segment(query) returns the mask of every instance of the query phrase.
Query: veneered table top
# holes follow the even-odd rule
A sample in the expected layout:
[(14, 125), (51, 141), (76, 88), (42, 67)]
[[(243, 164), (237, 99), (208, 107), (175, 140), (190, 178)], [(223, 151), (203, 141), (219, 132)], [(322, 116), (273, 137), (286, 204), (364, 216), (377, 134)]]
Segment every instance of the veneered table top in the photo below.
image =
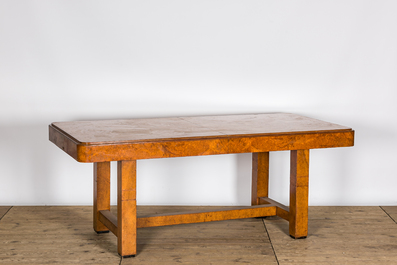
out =
[(61, 131), (80, 144), (89, 145), (120, 143), (128, 143), (162, 141), (181, 139), (194, 139), (217, 138), (250, 135), (248, 136), (291, 134), (311, 133), (320, 132), (328, 132), (349, 131), (351, 128), (315, 119), (288, 113), (273, 113), (269, 114), (230, 115), (214, 116), (183, 117), (167, 118), (131, 119), (111, 120), (82, 121), (62, 122), (55, 122), (51, 125)]

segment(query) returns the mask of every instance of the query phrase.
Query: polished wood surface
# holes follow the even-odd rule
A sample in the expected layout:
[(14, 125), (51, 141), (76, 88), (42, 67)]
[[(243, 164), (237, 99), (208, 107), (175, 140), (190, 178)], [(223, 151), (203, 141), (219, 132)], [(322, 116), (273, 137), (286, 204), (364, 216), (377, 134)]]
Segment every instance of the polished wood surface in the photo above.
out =
[(99, 211), (99, 221), (105, 225), (117, 238), (118, 235), (118, 221), (117, 216), (116, 216), (108, 210), (103, 210)]
[[(293, 114), (283, 113), (267, 114), (237, 115), (167, 118), (118, 120), (83, 121), (54, 123), (49, 126), (50, 140), (79, 162), (94, 162), (94, 230), (98, 232), (112, 231), (117, 237), (118, 253), (123, 257), (135, 256), (137, 252), (137, 228), (153, 227), (268, 216), (277, 216), (289, 221), (289, 235), (294, 238), (305, 238), (308, 234), (308, 196), (309, 150), (315, 148), (345, 147), (354, 145), (354, 131), (347, 127)], [(161, 214), (137, 217), (136, 192), (136, 159), (142, 159), (193, 156), (238, 153), (248, 153), (252, 153), (252, 185), (251, 206), (216, 210)], [(269, 198), (269, 151), (291, 150), (290, 203), (289, 208)], [(117, 161), (117, 183), (118, 189), (117, 216), (110, 212), (110, 161)]]
[(99, 219), (99, 212), (102, 210), (110, 210), (110, 162), (99, 162), (94, 164), (94, 190), (93, 194), (94, 194), (93, 204), (94, 210), (93, 215), (93, 224), (95, 232), (105, 232), (109, 230)]
[(265, 152), (261, 153), (252, 153), (252, 184), (251, 201), (251, 205), (258, 205), (259, 203), (260, 197), (268, 197), (269, 181), (269, 152)]
[(290, 193), (289, 216), (289, 231), (290, 235), (294, 238), (303, 238), (307, 236), (308, 230), (308, 196), (309, 174), (309, 150), (291, 150), (290, 169)]
[(279, 217), (283, 218), (283, 219), (288, 221), (290, 220), (289, 215), (290, 214), (289, 207), (286, 206), (282, 204), (267, 197), (260, 197), (259, 200), (259, 204), (265, 204), (272, 205), (276, 207), (276, 215)]
[(254, 207), (238, 207), (226, 210), (225, 209), (216, 211), (192, 212), (173, 213), (167, 214), (162, 214), (151, 216), (143, 217), (139, 217), (137, 221), (137, 228), (148, 227), (153, 227), (170, 225), (183, 224), (217, 221), (238, 219), (247, 218), (269, 216), (276, 216), (276, 207), (272, 205), (268, 206), (261, 205)]
[(117, 161), (118, 170), (117, 185), (118, 198), (117, 205), (118, 209), (117, 214), (117, 222), (118, 253), (123, 257), (132, 256), (136, 255), (136, 184), (136, 161)]
[(354, 132), (351, 128), (293, 114), (283, 113), (276, 113), (272, 114), (234, 115), (148, 119), (112, 120), (63, 122), (55, 122), (49, 126), (50, 140), (67, 153), (80, 162), (96, 162), (189, 156), (210, 155), (218, 154), (260, 152), (352, 146), (354, 141)]
[(245, 137), (198, 140), (176, 141), (154, 142), (147, 142), (132, 144), (108, 145), (80, 145), (76, 147), (77, 152), (75, 159), (80, 162), (116, 161), (119, 160), (134, 160), (156, 158), (211, 155), (237, 153), (266, 152), (273, 151), (324, 148), (352, 146), (354, 141), (354, 131), (339, 133), (316, 133), (310, 134), (269, 136), (251, 137)]
[(351, 128), (331, 123), (294, 114), (284, 113), (273, 113), (271, 114), (229, 115), (167, 118), (137, 119), (113, 120), (80, 121), (64, 122), (55, 122), (51, 125), (66, 133), (77, 142), (87, 145), (110, 144), (117, 144), (121, 142), (132, 142), (169, 140), (180, 139), (182, 138), (186, 140), (218, 137), (229, 137), (233, 135), (264, 135), (285, 133), (290, 134), (305, 132), (338, 131), (351, 130)]

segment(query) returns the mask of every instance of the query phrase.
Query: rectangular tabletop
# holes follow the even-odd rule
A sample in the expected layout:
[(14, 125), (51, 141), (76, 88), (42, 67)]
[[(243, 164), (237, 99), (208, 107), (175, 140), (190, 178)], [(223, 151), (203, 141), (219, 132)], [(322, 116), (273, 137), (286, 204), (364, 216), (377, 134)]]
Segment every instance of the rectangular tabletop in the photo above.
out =
[(354, 132), (351, 128), (294, 114), (283, 113), (234, 115), (140, 119), (106, 120), (62, 122), (54, 122), (49, 126), (50, 140), (79, 162), (97, 162), (156, 158), (238, 153), (259, 152), (351, 146), (354, 144)]

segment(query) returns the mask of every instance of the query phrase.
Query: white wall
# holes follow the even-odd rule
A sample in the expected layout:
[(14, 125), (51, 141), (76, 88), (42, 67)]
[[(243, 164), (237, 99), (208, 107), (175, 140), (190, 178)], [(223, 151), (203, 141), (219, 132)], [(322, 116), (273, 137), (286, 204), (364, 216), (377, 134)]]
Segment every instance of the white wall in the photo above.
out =
[[(311, 150), (310, 185), (310, 205), (386, 205), (397, 204), (396, 150), (397, 146), (397, 1), (322, 1), (206, 0), (82, 1), (30, 1), (2, 0), (0, 7), (0, 205), (88, 205), (92, 203), (92, 164), (79, 164), (48, 141), (47, 125), (55, 121), (94, 119), (257, 113), (281, 111), (301, 114), (349, 126), (356, 130), (355, 148)], [(250, 201), (250, 154), (138, 161), (138, 204), (247, 205)], [(271, 197), (288, 204), (289, 153), (271, 153)]]

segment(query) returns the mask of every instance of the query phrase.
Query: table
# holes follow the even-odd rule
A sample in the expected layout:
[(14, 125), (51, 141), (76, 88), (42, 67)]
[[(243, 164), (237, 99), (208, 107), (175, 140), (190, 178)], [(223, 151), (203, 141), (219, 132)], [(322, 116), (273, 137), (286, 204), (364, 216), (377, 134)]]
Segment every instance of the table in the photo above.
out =
[[(118, 253), (123, 257), (136, 256), (136, 232), (137, 228), (257, 217), (278, 216), (289, 222), (289, 232), (292, 238), (305, 238), (308, 233), (308, 204), (309, 150), (316, 148), (345, 147), (354, 145), (354, 132), (351, 128), (294, 114), (284, 113), (208, 116), (137, 119), (55, 122), (49, 125), (49, 140), (79, 162), (94, 162), (94, 203), (93, 226), (96, 233), (113, 232), (117, 237)], [(192, 212), (136, 217), (136, 161), (142, 159), (226, 154), (252, 153), (252, 187), (251, 206), (237, 207), (207, 212)], [(288, 207), (268, 198), (269, 166), (269, 151), (290, 150), (290, 201)], [(117, 217), (110, 212), (110, 161), (117, 161)]]

